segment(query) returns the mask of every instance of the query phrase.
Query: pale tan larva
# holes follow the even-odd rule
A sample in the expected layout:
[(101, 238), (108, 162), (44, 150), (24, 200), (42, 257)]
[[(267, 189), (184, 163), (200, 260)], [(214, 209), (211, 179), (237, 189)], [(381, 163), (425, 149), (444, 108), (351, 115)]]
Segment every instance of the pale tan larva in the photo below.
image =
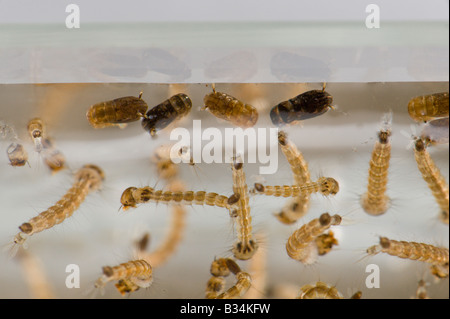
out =
[[(172, 215), (169, 230), (165, 238), (158, 248), (151, 252), (146, 252), (145, 250), (146, 246), (140, 240), (141, 249), (138, 249), (137, 258), (145, 260), (155, 268), (159, 267), (165, 263), (171, 255), (173, 255), (182, 240), (185, 226), (186, 214), (186, 209), (180, 205), (174, 205), (171, 207)], [(174, 190), (180, 190), (185, 187), (180, 183), (173, 182), (168, 186)]]
[(439, 216), (440, 220), (444, 223), (449, 224), (449, 187), (447, 183), (432, 159), (426, 148), (424, 141), (421, 139), (417, 139), (415, 143), (415, 147), (414, 151), (417, 164), (418, 168), (436, 200), (439, 206), (441, 211)]
[(7, 155), (11, 165), (16, 167), (19, 166), (24, 166), (28, 161), (28, 154), (26, 150), (23, 146), (22, 144), (17, 143), (13, 142), (8, 146), (7, 151)]
[(334, 245), (338, 245), (338, 240), (334, 237), (334, 233), (331, 230), (327, 233), (325, 233), (316, 237), (315, 242), (319, 256), (325, 255), (325, 254), (329, 253)]
[(33, 118), (28, 122), (27, 127), (28, 132), (34, 144), (36, 152), (41, 152), (43, 147), (43, 144), (42, 144), (44, 136), (45, 136), (44, 127), (43, 121), (39, 118)]
[(237, 281), (235, 285), (230, 288), (226, 291), (219, 295), (218, 295), (216, 299), (232, 299), (241, 297), (250, 289), (252, 280), (251, 281), (251, 277), (248, 273), (240, 271), (242, 272), (237, 273), (236, 275)]
[(286, 250), (290, 258), (300, 261), (305, 264), (310, 264), (316, 261), (314, 254), (317, 249), (314, 240), (331, 226), (338, 225), (341, 223), (342, 218), (338, 215), (331, 216), (327, 213), (323, 213), (318, 219), (314, 219), (297, 230), (290, 236), (286, 244)]
[[(311, 182), (310, 175), (307, 162), (304, 159), (302, 154), (293, 143), (288, 140), (285, 132), (279, 130), (278, 136), (278, 140), (280, 147), (290, 166), (294, 177), (295, 184), (298, 186)], [(308, 210), (310, 201), (310, 194), (300, 194), (299, 196), (289, 201), (282, 211), (281, 211), (275, 215), (281, 223), (290, 224), (295, 222), (306, 214)]]
[(58, 224), (62, 223), (65, 219), (69, 218), (84, 200), (87, 194), (92, 191), (99, 189), (104, 178), (103, 172), (98, 166), (92, 165), (85, 165), (75, 173), (75, 182), (73, 185), (61, 199), (53, 206), (27, 222), (22, 224), (19, 228), (21, 231), (15, 236), (14, 241), (15, 244), (23, 244), (27, 237), (53, 227)]
[(300, 292), (297, 299), (343, 299), (342, 294), (334, 287), (330, 286), (323, 282), (318, 282), (314, 285), (306, 285), (300, 288)]
[(368, 255), (374, 255), (382, 252), (404, 259), (416, 260), (428, 263), (432, 265), (432, 274), (434, 269), (438, 269), (447, 276), (449, 272), (449, 251), (447, 248), (437, 247), (428, 244), (422, 243), (392, 240), (385, 237), (380, 237), (380, 241), (379, 245), (370, 246), (367, 250)]
[(255, 194), (263, 194), (267, 196), (284, 197), (296, 197), (301, 194), (305, 194), (320, 193), (325, 196), (333, 195), (337, 194), (339, 190), (339, 186), (338, 182), (334, 179), (329, 177), (320, 177), (316, 182), (312, 182), (297, 186), (298, 185), (269, 186), (265, 186), (259, 183), (255, 183), (255, 188), (251, 192)]
[(378, 133), (378, 140), (375, 144), (370, 162), (367, 191), (361, 198), (361, 204), (365, 212), (371, 215), (377, 216), (378, 215), (384, 214), (389, 207), (390, 200), (386, 193), (388, 178), (389, 163), (391, 152), (391, 144), (389, 140), (390, 132), (389, 130), (381, 131)]
[(243, 164), (241, 163), (235, 158), (232, 164), (233, 192), (238, 195), (237, 207), (238, 207), (236, 211), (237, 215), (235, 219), (238, 237), (238, 241), (233, 245), (232, 252), (235, 258), (242, 260), (250, 259), (254, 254), (258, 248), (258, 245), (252, 235), (252, 223), (251, 225), (252, 218), (250, 214), (249, 197), (248, 189), (243, 168)]
[(59, 150), (55, 148), (52, 142), (49, 138), (44, 138), (43, 143), (43, 153), (42, 151), (44, 163), (46, 164), (53, 173), (55, 173), (65, 168), (66, 167), (65, 162), (66, 164), (66, 160), (64, 156)]
[(109, 282), (114, 281), (118, 281), (116, 287), (123, 296), (126, 293), (135, 291), (139, 288), (147, 288), (153, 283), (153, 271), (151, 265), (144, 260), (134, 260), (112, 267), (108, 266), (102, 267), (103, 274), (95, 283), (95, 288), (102, 288)]

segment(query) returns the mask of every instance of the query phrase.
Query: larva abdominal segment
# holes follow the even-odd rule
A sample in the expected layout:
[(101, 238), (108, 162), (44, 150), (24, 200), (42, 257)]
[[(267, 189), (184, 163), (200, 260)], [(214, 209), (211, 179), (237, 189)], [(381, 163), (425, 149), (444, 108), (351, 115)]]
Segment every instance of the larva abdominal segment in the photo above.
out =
[(263, 194), (267, 196), (284, 197), (296, 197), (302, 194), (320, 193), (325, 196), (334, 195), (338, 193), (339, 189), (339, 184), (335, 179), (327, 177), (321, 177), (315, 182), (306, 183), (306, 184), (298, 186), (296, 185), (270, 186), (266, 186), (259, 183), (255, 183), (255, 188), (250, 193), (257, 194)]

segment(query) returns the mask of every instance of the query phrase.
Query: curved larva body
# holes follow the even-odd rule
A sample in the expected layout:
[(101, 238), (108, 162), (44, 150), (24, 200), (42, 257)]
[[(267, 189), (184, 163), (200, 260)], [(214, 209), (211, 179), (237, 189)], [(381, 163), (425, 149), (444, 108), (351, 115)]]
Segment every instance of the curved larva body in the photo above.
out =
[(154, 107), (147, 112), (145, 117), (142, 120), (142, 126), (145, 131), (149, 132), (151, 136), (155, 136), (156, 132), (166, 127), (173, 122), (178, 119), (180, 119), (185, 116), (189, 113), (192, 107), (192, 101), (186, 94), (180, 93), (173, 96)]
[(273, 124), (279, 126), (284, 124), (288, 124), (294, 121), (310, 119), (323, 114), (331, 107), (333, 100), (332, 96), (324, 90), (310, 90), (286, 101), (284, 101), (275, 106), (271, 109), (270, 116)]
[(216, 299), (230, 299), (242, 297), (249, 289), (251, 286), (251, 277), (248, 273), (244, 272), (239, 272), (236, 276), (237, 280), (236, 284), (223, 293), (217, 296)]
[(325, 283), (321, 282), (318, 282), (314, 285), (306, 285), (300, 288), (300, 293), (297, 299), (343, 299), (343, 297), (335, 287), (329, 286)]
[(237, 126), (244, 128), (253, 127), (256, 123), (258, 119), (258, 114), (257, 110), (252, 105), (246, 104), (231, 96), (225, 93), (217, 92), (214, 91), (204, 97), (204, 104), (207, 109), (215, 116), (221, 119), (228, 121)]
[(339, 225), (342, 219), (339, 215), (330, 216), (328, 213), (324, 213), (318, 219), (314, 219), (308, 223), (303, 225), (300, 229), (296, 230), (289, 238), (286, 244), (286, 250), (288, 254), (291, 258), (299, 261), (303, 263), (310, 263), (310, 256), (312, 251), (311, 244), (314, 240), (331, 226), (335, 225)]
[(127, 96), (108, 101), (95, 104), (90, 107), (86, 114), (87, 119), (91, 126), (97, 129), (100, 128), (104, 128), (110, 126), (116, 126), (119, 124), (127, 123), (139, 120), (144, 115), (147, 110), (148, 106), (144, 100), (139, 97)]
[(447, 183), (427, 151), (423, 140), (420, 139), (416, 141), (414, 152), (418, 168), (436, 200), (441, 210), (440, 215), (440, 219), (443, 223), (449, 224), (449, 187)]
[(7, 151), (7, 155), (10, 162), (11, 166), (23, 166), (27, 163), (28, 159), (28, 154), (25, 148), (24, 148), (22, 144), (20, 144), (13, 142), (8, 146)]
[(379, 139), (375, 144), (372, 154), (369, 171), (367, 191), (361, 198), (361, 204), (366, 213), (373, 215), (380, 215), (386, 212), (389, 207), (390, 200), (386, 193), (388, 178), (389, 163), (391, 152), (391, 145), (388, 139), (390, 132), (384, 131), (380, 131), (379, 135)]
[(42, 148), (43, 148), (42, 141), (45, 135), (44, 130), (44, 125), (41, 119), (39, 118), (33, 118), (28, 122), (27, 127), (28, 132), (35, 146), (36, 153), (37, 152), (41, 152)]
[(16, 244), (21, 244), (25, 241), (24, 234), (30, 236), (34, 234), (50, 228), (58, 224), (62, 223), (65, 219), (69, 218), (84, 200), (87, 194), (92, 191), (97, 190), (101, 185), (104, 176), (102, 170), (98, 167), (94, 165), (85, 165), (75, 174), (75, 183), (59, 201), (53, 206), (27, 222), (22, 224), (19, 228), (21, 232), (17, 234), (14, 240)]
[[(311, 182), (310, 178), (310, 174), (307, 163), (302, 154), (293, 143), (288, 140), (285, 132), (279, 130), (278, 136), (278, 140), (280, 147), (290, 166), (294, 177), (295, 184), (299, 186)], [(310, 200), (310, 194), (300, 194), (299, 196), (289, 201), (282, 210), (276, 216), (282, 223), (291, 224), (295, 222), (306, 214), (309, 208)]]
[(449, 117), (449, 92), (444, 92), (442, 93), (438, 93), (427, 95), (419, 96), (412, 99), (410, 101), (408, 104), (408, 113), (412, 119), (418, 122), (425, 122), (441, 117)]
[(238, 209), (237, 210), (236, 224), (238, 237), (238, 241), (234, 245), (232, 251), (235, 258), (242, 260), (246, 260), (251, 258), (257, 250), (258, 246), (252, 235), (252, 218), (250, 214), (249, 199), (248, 190), (242, 163), (232, 163), (233, 192), (239, 196), (239, 200), (237, 202)]
[(147, 288), (152, 284), (153, 278), (152, 267), (146, 260), (134, 260), (112, 267), (108, 266), (102, 267), (103, 275), (95, 282), (95, 287), (99, 288), (105, 286), (108, 282), (115, 281), (120, 281), (116, 285), (117, 288), (122, 295), (128, 292), (132, 292), (140, 288)]

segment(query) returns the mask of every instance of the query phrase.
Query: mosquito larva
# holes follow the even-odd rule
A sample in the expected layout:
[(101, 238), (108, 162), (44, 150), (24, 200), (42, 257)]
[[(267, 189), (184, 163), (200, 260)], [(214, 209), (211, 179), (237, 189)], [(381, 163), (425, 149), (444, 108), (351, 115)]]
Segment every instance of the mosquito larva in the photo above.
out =
[(270, 117), (274, 125), (279, 126), (290, 123), (295, 121), (304, 120), (316, 117), (323, 114), (332, 108), (333, 98), (330, 94), (326, 92), (325, 87), (321, 90), (314, 90), (308, 91), (286, 101), (284, 101), (273, 107), (270, 112)]
[(234, 158), (232, 165), (233, 191), (240, 198), (237, 202), (236, 219), (235, 217), (238, 237), (238, 241), (233, 245), (232, 252), (235, 258), (242, 260), (250, 259), (254, 254), (258, 248), (258, 245), (252, 236), (252, 223), (251, 225), (252, 218), (250, 214), (249, 199), (249, 195), (244, 171), (243, 170), (243, 164), (239, 162)]
[(376, 216), (379, 215), (384, 214), (389, 207), (390, 201), (389, 197), (386, 194), (388, 179), (389, 162), (391, 153), (391, 144), (388, 138), (391, 134), (390, 130), (381, 130), (378, 134), (378, 140), (375, 144), (372, 153), (369, 170), (367, 191), (361, 198), (361, 205), (366, 213)]
[(324, 255), (331, 251), (331, 250), (334, 245), (338, 245), (338, 241), (334, 236), (334, 234), (331, 230), (327, 233), (325, 233), (316, 237), (315, 242), (318, 252), (320, 256)]
[(306, 285), (300, 288), (300, 292), (297, 299), (343, 299), (343, 297), (335, 287), (329, 286), (323, 282), (318, 282), (314, 285)]
[(253, 127), (256, 123), (258, 119), (258, 113), (256, 108), (237, 99), (225, 93), (217, 92), (216, 93), (215, 88), (213, 85), (213, 92), (204, 96), (204, 108), (211, 112), (216, 117), (230, 122), (234, 125), (243, 128)]
[(230, 205), (228, 203), (229, 198), (223, 195), (211, 192), (199, 191), (195, 192), (191, 191), (169, 191), (155, 190), (152, 188), (147, 186), (142, 188), (130, 187), (123, 192), (121, 198), (121, 203), (124, 210), (142, 203), (151, 202), (159, 203), (160, 202), (168, 204), (170, 203), (190, 205), (204, 205), (215, 206), (230, 209)]
[(154, 107), (147, 112), (141, 123), (144, 130), (149, 132), (152, 137), (156, 136), (156, 132), (166, 127), (174, 121), (183, 117), (187, 115), (190, 111), (192, 107), (192, 101), (185, 93), (180, 93), (173, 96)]
[(142, 91), (139, 96), (140, 97), (129, 96), (95, 104), (90, 107), (86, 114), (87, 119), (91, 126), (97, 129), (112, 126), (119, 126), (122, 124), (136, 121), (143, 117), (148, 107), (145, 101), (141, 99), (142, 95)]
[(216, 299), (219, 295), (223, 293), (225, 286), (225, 279), (222, 277), (219, 277), (213, 276), (208, 280), (206, 288), (206, 293), (205, 295), (206, 299)]
[(226, 291), (219, 295), (218, 295), (216, 299), (230, 299), (242, 297), (249, 289), (251, 286), (251, 281), (252, 283), (251, 277), (248, 273), (244, 272), (240, 272), (236, 274), (237, 281), (235, 285), (230, 288)]
[(28, 132), (34, 144), (36, 152), (41, 152), (43, 147), (43, 139), (45, 135), (44, 129), (44, 125), (41, 119), (39, 118), (33, 118), (28, 122), (27, 127)]
[(314, 240), (331, 226), (340, 225), (342, 218), (338, 215), (331, 216), (327, 213), (323, 213), (318, 219), (314, 219), (297, 230), (290, 236), (286, 244), (286, 250), (288, 254), (292, 259), (297, 260), (305, 264), (310, 264), (316, 261), (314, 253), (317, 249)]
[(95, 288), (103, 288), (108, 282), (114, 281), (118, 281), (116, 287), (123, 296), (126, 293), (135, 291), (139, 288), (147, 288), (153, 283), (153, 273), (151, 265), (146, 260), (133, 260), (113, 267), (107, 266), (102, 268), (103, 275), (95, 282)]
[(379, 245), (370, 246), (367, 250), (368, 255), (374, 255), (382, 252), (404, 259), (416, 260), (428, 263), (434, 266), (431, 270), (438, 269), (448, 276), (449, 268), (449, 251), (447, 248), (437, 247), (427, 244), (414, 242), (398, 241), (389, 239), (385, 237), (380, 237), (380, 241)]
[(432, 159), (426, 148), (425, 142), (421, 139), (417, 139), (415, 143), (415, 147), (414, 151), (415, 155), (415, 159), (417, 163), (418, 168), (436, 200), (439, 206), (441, 211), (439, 217), (442, 222), (449, 224), (449, 188), (447, 183)]
[(449, 116), (449, 92), (444, 92), (442, 93), (438, 93), (427, 95), (419, 96), (412, 99), (410, 101), (408, 104), (408, 112), (410, 116), (414, 121), (421, 122), (426, 122), (437, 118)]
[(339, 188), (339, 184), (335, 179), (327, 177), (321, 177), (315, 182), (306, 183), (302, 185), (296, 186), (298, 185), (269, 186), (265, 186), (259, 183), (254, 183), (254, 189), (250, 192), (257, 194), (263, 194), (267, 196), (284, 197), (296, 197), (302, 194), (310, 194), (318, 192), (325, 196), (334, 195), (338, 194)]
[(98, 166), (92, 165), (85, 165), (75, 173), (75, 183), (57, 203), (19, 227), (21, 231), (15, 236), (14, 241), (15, 244), (23, 244), (27, 237), (53, 227), (58, 224), (62, 223), (65, 219), (69, 218), (84, 200), (87, 194), (100, 188), (104, 176), (103, 172)]
[[(290, 166), (293, 174), (295, 183), (298, 185), (302, 185), (311, 182), (310, 175), (307, 163), (304, 159), (302, 154), (293, 143), (288, 140), (285, 132), (279, 130), (278, 136), (278, 140), (280, 147)], [(280, 213), (276, 214), (276, 216), (282, 223), (291, 224), (295, 222), (306, 214), (308, 210), (310, 201), (310, 194), (300, 194), (299, 196), (289, 201)]]
[(23, 166), (27, 163), (28, 159), (28, 154), (22, 144), (17, 143), (13, 142), (8, 146), (7, 151), (8, 158), (10, 162), (11, 166)]

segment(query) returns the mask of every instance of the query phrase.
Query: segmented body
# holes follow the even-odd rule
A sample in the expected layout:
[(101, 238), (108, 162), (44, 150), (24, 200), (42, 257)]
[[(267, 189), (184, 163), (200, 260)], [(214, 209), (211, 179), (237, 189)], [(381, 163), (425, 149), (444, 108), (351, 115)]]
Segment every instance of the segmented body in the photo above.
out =
[(296, 197), (301, 194), (305, 194), (320, 193), (325, 196), (331, 195), (335, 195), (339, 190), (339, 184), (335, 179), (331, 178), (321, 177), (316, 182), (312, 182), (299, 186), (295, 185), (271, 186), (266, 186), (259, 183), (255, 183), (255, 190), (251, 192), (258, 194), (263, 194), (267, 196), (284, 197)]
[(418, 122), (425, 122), (441, 117), (449, 117), (449, 92), (443, 92), (427, 95), (419, 96), (412, 99), (410, 101), (408, 104), (408, 113), (412, 119)]
[(325, 282), (318, 282), (314, 285), (306, 285), (300, 288), (300, 293), (297, 299), (343, 299), (343, 297), (335, 287), (328, 286)]

